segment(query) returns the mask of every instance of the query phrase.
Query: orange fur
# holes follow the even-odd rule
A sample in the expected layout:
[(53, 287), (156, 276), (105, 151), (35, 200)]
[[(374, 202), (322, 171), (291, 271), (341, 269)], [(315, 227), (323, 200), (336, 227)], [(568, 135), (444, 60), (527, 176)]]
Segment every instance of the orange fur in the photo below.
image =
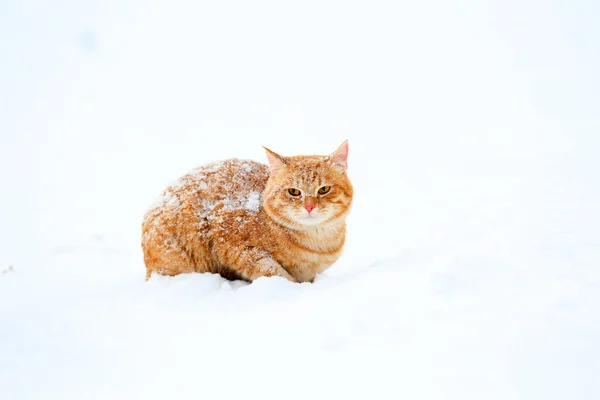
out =
[[(345, 238), (345, 220), (351, 207), (353, 188), (346, 174), (348, 147), (345, 141), (337, 151), (328, 156), (305, 156), (283, 157), (266, 149), (270, 167), (253, 161), (233, 159), (202, 166), (185, 175), (165, 190), (159, 202), (146, 213), (142, 226), (142, 245), (148, 280), (153, 272), (166, 275), (194, 272), (218, 273), (227, 278), (251, 281), (262, 276), (280, 276), (296, 282), (312, 281), (316, 275), (332, 265), (340, 257)], [(293, 197), (289, 192), (290, 188), (298, 189), (302, 194)], [(331, 187), (325, 195), (317, 192), (324, 186)], [(315, 205), (309, 216), (304, 204)]]

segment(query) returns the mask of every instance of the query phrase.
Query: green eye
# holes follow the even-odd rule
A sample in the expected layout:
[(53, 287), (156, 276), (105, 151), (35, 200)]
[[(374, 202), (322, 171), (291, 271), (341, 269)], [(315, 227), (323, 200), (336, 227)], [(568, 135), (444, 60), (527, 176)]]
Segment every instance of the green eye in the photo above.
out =
[(331, 188), (331, 186), (322, 186), (318, 191), (319, 194), (323, 195), (329, 192)]
[(288, 193), (293, 196), (299, 196), (301, 194), (300, 190), (293, 188), (289, 189), (288, 188)]

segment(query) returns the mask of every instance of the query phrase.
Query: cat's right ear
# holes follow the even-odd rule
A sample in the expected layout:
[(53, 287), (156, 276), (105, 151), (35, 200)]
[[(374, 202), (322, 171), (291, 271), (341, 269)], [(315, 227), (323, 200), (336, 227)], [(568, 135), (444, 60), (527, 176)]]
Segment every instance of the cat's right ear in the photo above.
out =
[(338, 168), (343, 172), (347, 171), (348, 145), (348, 140), (345, 140), (338, 148), (334, 153), (330, 155), (328, 159), (332, 164)]
[(265, 147), (262, 147), (265, 149), (270, 167), (270, 169), (271, 173), (272, 173), (286, 164), (285, 158)]

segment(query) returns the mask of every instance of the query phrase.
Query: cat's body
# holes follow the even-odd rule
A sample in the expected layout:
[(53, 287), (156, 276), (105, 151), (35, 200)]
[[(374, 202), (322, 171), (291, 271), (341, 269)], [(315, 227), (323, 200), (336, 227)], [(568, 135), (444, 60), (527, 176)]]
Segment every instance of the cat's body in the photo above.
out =
[[(350, 207), (353, 189), (345, 173), (347, 152), (347, 142), (331, 156), (301, 156), (285, 158), (268, 151), (271, 167), (252, 161), (234, 159), (205, 165), (185, 175), (165, 190), (160, 201), (146, 213), (142, 228), (142, 244), (148, 279), (153, 272), (166, 275), (194, 272), (218, 273), (229, 279), (242, 279), (250, 281), (262, 276), (281, 276), (296, 282), (312, 281), (316, 275), (332, 265), (340, 256), (345, 239), (345, 219)], [(325, 186), (330, 189), (324, 194), (320, 194)], [(343, 154), (335, 158), (341, 148)]]

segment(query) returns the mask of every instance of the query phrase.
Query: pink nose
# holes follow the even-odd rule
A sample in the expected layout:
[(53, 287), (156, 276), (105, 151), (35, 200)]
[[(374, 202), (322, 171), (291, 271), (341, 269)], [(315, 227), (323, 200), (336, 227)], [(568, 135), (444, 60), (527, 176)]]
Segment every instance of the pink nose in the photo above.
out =
[(310, 213), (315, 207), (314, 205), (309, 204), (305, 204), (304, 206), (306, 210)]

